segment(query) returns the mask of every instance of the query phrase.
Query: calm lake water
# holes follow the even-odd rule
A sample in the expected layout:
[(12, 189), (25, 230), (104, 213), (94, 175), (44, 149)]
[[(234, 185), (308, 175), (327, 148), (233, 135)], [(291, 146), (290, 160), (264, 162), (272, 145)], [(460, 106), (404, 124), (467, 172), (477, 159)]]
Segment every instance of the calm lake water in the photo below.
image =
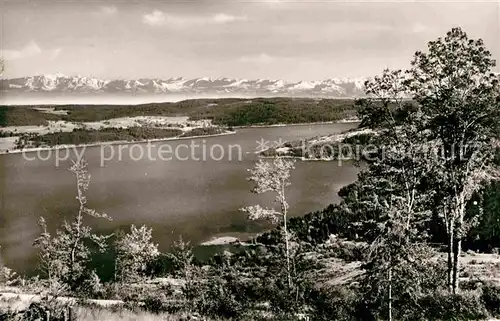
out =
[[(108, 214), (114, 221), (86, 220), (99, 232), (110, 232), (133, 224), (140, 225), (145, 224), (154, 228), (154, 237), (164, 251), (180, 236), (196, 244), (220, 236), (246, 237), (265, 228), (262, 224), (247, 221), (245, 214), (237, 210), (242, 207), (259, 203), (272, 205), (272, 195), (255, 195), (249, 192), (253, 185), (245, 179), (248, 174), (247, 169), (253, 166), (258, 141), (262, 139), (271, 143), (280, 139), (284, 141), (329, 134), (353, 128), (357, 124), (323, 124), (279, 127), (238, 129), (236, 134), (231, 135), (199, 139), (157, 142), (150, 149), (151, 157), (147, 157), (147, 144), (132, 148), (133, 144), (123, 148), (121, 158), (117, 156), (119, 146), (107, 147), (89, 147), (85, 149), (85, 157), (88, 162), (92, 180), (88, 194), (89, 207)], [(31, 245), (40, 232), (37, 221), (40, 216), (44, 216), (53, 231), (65, 219), (70, 219), (77, 209), (75, 182), (73, 174), (67, 170), (71, 164), (69, 160), (63, 161), (56, 167), (54, 152), (42, 152), (41, 157), (52, 156), (47, 160), (38, 159), (36, 153), (27, 154), (36, 160), (29, 161), (21, 154), (1, 155), (0, 160), (0, 240), (2, 259), (6, 265), (18, 271), (30, 271), (35, 264), (36, 250)], [(292, 215), (296, 216), (324, 208), (328, 204), (338, 201), (337, 192), (343, 186), (355, 180), (358, 168), (345, 163), (341, 166), (336, 162), (298, 162), (292, 176), (292, 184), (287, 192)], [(188, 145), (192, 143), (199, 146), (191, 156), (186, 146), (178, 148), (180, 156), (189, 160), (161, 160), (157, 158), (159, 150), (175, 150), (179, 144)], [(216, 157), (221, 156), (220, 151), (224, 147), (225, 157), (219, 161), (209, 159), (210, 151), (215, 144), (222, 146), (213, 149)], [(112, 148), (116, 156), (101, 166), (101, 157), (110, 158)], [(145, 153), (145, 157), (136, 161), (141, 150)], [(238, 149), (234, 145), (240, 146), (242, 159), (238, 159)], [(229, 145), (231, 149), (233, 159), (229, 160)], [(204, 152), (207, 157), (202, 161)]]

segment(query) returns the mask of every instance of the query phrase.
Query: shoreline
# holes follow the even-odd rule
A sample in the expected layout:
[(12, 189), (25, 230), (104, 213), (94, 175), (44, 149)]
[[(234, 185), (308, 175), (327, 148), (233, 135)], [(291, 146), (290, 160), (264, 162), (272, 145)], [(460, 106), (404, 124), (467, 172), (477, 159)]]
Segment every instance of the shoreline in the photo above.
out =
[(223, 133), (204, 135), (199, 135), (183, 137), (181, 136), (152, 139), (132, 141), (119, 141), (99, 142), (86, 144), (74, 145), (61, 145), (49, 147), (28, 148), (21, 150), (18, 149), (9, 151), (0, 151), (0, 155), (18, 154), (27, 153), (32, 153), (42, 151), (50, 151), (63, 149), (76, 148), (99, 147), (97, 146), (118, 145), (141, 144), (147, 143), (169, 141), (185, 140), (190, 139), (195, 139), (207, 137), (215, 137), (236, 134), (236, 131), (227, 131)]
[(341, 119), (343, 120), (335, 121), (318, 122), (302, 123), (286, 123), (280, 124), (262, 125), (258, 125), (236, 126), (227, 126), (235, 129), (256, 128), (271, 128), (276, 127), (297, 126), (318, 125), (342, 124), (359, 123), (362, 121), (359, 119)]
[[(49, 151), (72, 148), (81, 148), (102, 146), (111, 145), (125, 145), (137, 143), (138, 144), (168, 141), (173, 141), (191, 139), (197, 139), (207, 137), (207, 138), (237, 134), (236, 129), (231, 131), (227, 131), (223, 133), (204, 135), (199, 135), (183, 137), (181, 136), (142, 140), (132, 141), (120, 141), (98, 142), (86, 144), (74, 145), (61, 145), (49, 147), (26, 148), (22, 150), (16, 149), (5, 151), (0, 151), (0, 155), (31, 153), (43, 151)], [(360, 123), (360, 119), (345, 119), (338, 121), (304, 123), (281, 124), (265, 125), (235, 126), (228, 126), (233, 129), (262, 128), (284, 127), (289, 126), (325, 125), (338, 124)]]

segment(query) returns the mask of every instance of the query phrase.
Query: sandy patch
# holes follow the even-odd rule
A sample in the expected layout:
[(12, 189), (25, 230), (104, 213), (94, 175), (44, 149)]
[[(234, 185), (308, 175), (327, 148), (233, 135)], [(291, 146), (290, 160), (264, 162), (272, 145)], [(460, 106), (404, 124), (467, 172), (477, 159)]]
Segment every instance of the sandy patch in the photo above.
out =
[(55, 108), (45, 107), (35, 107), (33, 109), (43, 113), (58, 115), (68, 115), (68, 111), (66, 110), (56, 110)]
[(212, 239), (212, 240), (201, 243), (201, 245), (207, 246), (214, 245), (225, 245), (235, 243), (239, 241), (239, 239), (235, 237), (227, 236), (223, 236), (225, 237), (220, 237)]
[(348, 118), (340, 120), (339, 123), (357, 123), (361, 122), (361, 119), (354, 117), (352, 118)]
[(73, 131), (73, 129), (77, 128), (82, 127), (81, 124), (63, 121), (48, 121), (48, 126), (36, 126), (32, 125), (28, 126), (9, 126), (0, 128), (0, 131), (6, 132), (10, 132), (22, 134), (27, 133), (34, 133), (42, 135), (50, 133), (62, 131), (65, 132), (69, 132)]
[(306, 144), (313, 145), (319, 144), (334, 143), (338, 143), (344, 140), (344, 139), (359, 135), (366, 134), (376, 134), (374, 133), (376, 132), (371, 129), (359, 129), (351, 131), (350, 131), (343, 133), (330, 135), (326, 136), (322, 136), (317, 138), (308, 140)]
[[(0, 293), (0, 300), (9, 302), (14, 310), (26, 309), (30, 303), (35, 302), (39, 302), (42, 298), (42, 296), (37, 294), (31, 294), (9, 293)], [(123, 305), (125, 303), (120, 300), (97, 300), (91, 299), (86, 301), (103, 307), (107, 307), (119, 305)], [(57, 297), (56, 300), (62, 303), (74, 305), (78, 302), (78, 298), (66, 297)]]
[(9, 151), (11, 151), (15, 149), (15, 143), (18, 138), (19, 137), (12, 136), (14, 137), (0, 137), (0, 153), (5, 153)]
[(95, 129), (108, 128), (118, 128), (141, 127), (156, 127), (181, 128), (190, 127), (188, 128), (207, 126), (211, 126), (211, 121), (207, 120), (194, 121), (190, 121), (187, 116), (176, 117), (154, 116), (138, 116), (134, 117), (125, 117), (117, 118), (96, 122), (86, 122), (81, 124), (87, 128)]
[(290, 152), (290, 148), (288, 147), (279, 147), (281, 148), (277, 148), (276, 151), (277, 153), (281, 154), (285, 154), (289, 152)]

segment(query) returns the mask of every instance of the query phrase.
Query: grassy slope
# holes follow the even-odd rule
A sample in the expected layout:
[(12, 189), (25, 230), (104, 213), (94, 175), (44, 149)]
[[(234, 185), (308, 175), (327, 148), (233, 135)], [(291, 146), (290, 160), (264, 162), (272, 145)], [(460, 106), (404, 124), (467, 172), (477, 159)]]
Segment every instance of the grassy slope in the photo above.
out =
[[(155, 314), (144, 311), (139, 309), (132, 311), (115, 304), (115, 301), (101, 300), (95, 300), (97, 303), (87, 303), (83, 305), (77, 304), (74, 310), (76, 319), (80, 321), (109, 320), (125, 321), (132, 320), (148, 321), (159, 320), (186, 320), (186, 314), (169, 314), (165, 313)], [(500, 255), (486, 254), (465, 253), (461, 259), (463, 265), (462, 280), (488, 280), (500, 283)], [(324, 269), (317, 270), (313, 278), (324, 286), (339, 285), (344, 285), (353, 282), (362, 272), (359, 261), (349, 262), (335, 258), (325, 258), (321, 260), (326, 264)], [(23, 294), (17, 296), (3, 297), (0, 293), (0, 311), (8, 309), (22, 310), (28, 307), (31, 301), (28, 299), (29, 295)], [(0, 292), (6, 292), (6, 291), (0, 288)]]
[[(95, 305), (91, 306), (81, 306), (77, 305), (74, 309), (73, 315), (77, 321), (161, 321), (170, 321), (189, 320), (189, 317), (185, 314), (178, 314), (158, 313), (158, 314), (145, 311), (131, 311), (127, 309), (119, 307), (100, 307)], [(15, 309), (20, 310), (25, 309), (29, 306), (30, 302), (20, 302), (14, 298), (9, 300), (0, 300), (0, 312)]]

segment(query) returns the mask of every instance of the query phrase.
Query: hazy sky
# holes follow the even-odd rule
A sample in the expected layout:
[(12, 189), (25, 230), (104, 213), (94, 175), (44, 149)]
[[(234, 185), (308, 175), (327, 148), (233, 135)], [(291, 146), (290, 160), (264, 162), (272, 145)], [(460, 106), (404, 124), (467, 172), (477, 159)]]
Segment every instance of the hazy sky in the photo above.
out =
[(426, 42), (444, 34), (450, 27), (461, 26), (471, 37), (482, 37), (496, 58), (500, 58), (500, 6), (498, 1), (482, 2), (365, 2), (260, 0), (250, 1), (199, 0), (101, 1), (0, 0), (1, 24), (0, 47), (6, 62), (6, 78), (48, 73), (77, 74), (104, 78), (177, 77), (224, 77), (253, 79), (266, 78), (292, 80), (318, 80), (333, 77), (348, 77), (371, 76), (379, 73), (384, 67), (405, 68), (416, 50), (425, 48)]

